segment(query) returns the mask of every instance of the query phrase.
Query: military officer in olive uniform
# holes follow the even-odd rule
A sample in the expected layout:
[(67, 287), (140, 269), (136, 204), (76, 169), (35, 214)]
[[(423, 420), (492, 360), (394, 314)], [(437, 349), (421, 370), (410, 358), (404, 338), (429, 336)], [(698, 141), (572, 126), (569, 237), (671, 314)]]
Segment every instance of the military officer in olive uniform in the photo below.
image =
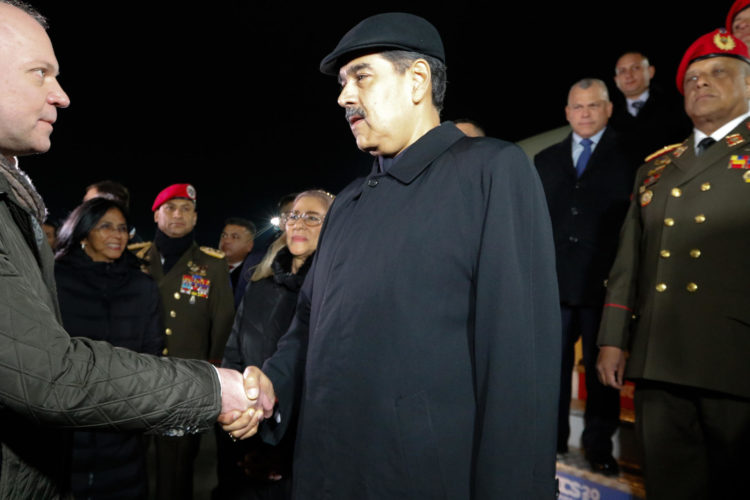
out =
[(684, 98), (685, 109), (695, 128), (688, 140), (651, 155), (637, 173), (633, 199), (621, 233), (619, 251), (609, 277), (606, 303), (598, 340), (600, 347), (598, 370), (602, 382), (620, 388), (624, 376), (635, 380), (636, 430), (643, 446), (646, 490), (649, 500), (672, 499), (748, 498), (745, 476), (750, 468), (750, 112), (750, 57), (744, 43), (720, 29), (698, 39), (686, 52), (678, 70), (677, 85)]
[[(233, 320), (234, 306), (226, 259), (221, 251), (195, 244), (193, 231), (197, 220), (195, 188), (188, 184), (175, 184), (164, 189), (157, 197), (152, 207), (157, 228), (154, 242), (136, 244), (137, 255), (146, 261), (149, 274), (157, 281), (161, 296), (166, 338), (165, 355), (183, 358), (200, 359), (220, 363)], [(156, 437), (157, 455), (157, 498), (183, 499), (192, 497), (192, 476), (193, 462), (198, 451), (200, 436)]]

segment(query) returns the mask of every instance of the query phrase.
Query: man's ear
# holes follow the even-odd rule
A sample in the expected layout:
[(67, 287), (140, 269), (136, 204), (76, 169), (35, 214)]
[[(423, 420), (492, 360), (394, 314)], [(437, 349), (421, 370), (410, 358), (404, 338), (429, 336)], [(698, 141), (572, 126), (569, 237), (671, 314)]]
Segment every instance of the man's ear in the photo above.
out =
[(412, 88), (412, 99), (415, 104), (422, 102), (428, 95), (431, 99), (431, 71), (428, 63), (423, 59), (418, 59), (413, 62), (409, 70), (413, 87)]

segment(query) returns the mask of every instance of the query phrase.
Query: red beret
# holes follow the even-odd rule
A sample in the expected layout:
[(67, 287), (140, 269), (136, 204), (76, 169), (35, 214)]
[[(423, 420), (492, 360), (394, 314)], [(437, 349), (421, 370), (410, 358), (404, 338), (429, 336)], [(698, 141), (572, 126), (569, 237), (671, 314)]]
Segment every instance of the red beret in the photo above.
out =
[(730, 9), (726, 19), (726, 28), (728, 32), (732, 33), (732, 26), (735, 16), (741, 11), (750, 6), (750, 0), (736, 0)]
[(681, 94), (684, 94), (684, 77), (687, 70), (691, 63), (700, 60), (715, 57), (731, 57), (739, 59), (750, 64), (750, 60), (747, 46), (742, 41), (730, 34), (724, 28), (720, 28), (712, 32), (704, 35), (697, 39), (688, 49), (684, 55), (678, 69), (676, 79), (677, 87)]
[(161, 191), (157, 196), (152, 207), (152, 211), (156, 211), (160, 206), (171, 199), (180, 198), (188, 199), (194, 202), (196, 201), (196, 190), (191, 184), (174, 184)]

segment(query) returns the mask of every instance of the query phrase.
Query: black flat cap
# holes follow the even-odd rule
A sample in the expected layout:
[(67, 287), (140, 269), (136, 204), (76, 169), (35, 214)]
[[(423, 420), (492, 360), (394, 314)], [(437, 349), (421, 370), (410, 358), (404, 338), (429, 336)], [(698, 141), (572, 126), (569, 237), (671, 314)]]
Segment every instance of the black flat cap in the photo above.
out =
[(344, 35), (334, 50), (320, 62), (320, 71), (325, 74), (337, 76), (339, 68), (358, 56), (381, 51), (376, 49), (390, 49), (411, 51), (434, 57), (445, 63), (445, 56), (442, 41), (435, 27), (426, 20), (418, 16), (406, 13), (385, 13), (372, 16), (362, 21)]

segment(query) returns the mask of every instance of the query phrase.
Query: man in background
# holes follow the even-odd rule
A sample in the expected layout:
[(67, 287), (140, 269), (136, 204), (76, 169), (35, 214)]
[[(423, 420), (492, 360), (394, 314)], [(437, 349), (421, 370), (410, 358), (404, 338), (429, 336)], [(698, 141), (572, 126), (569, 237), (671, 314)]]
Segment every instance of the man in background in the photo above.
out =
[(689, 133), (691, 127), (676, 95), (671, 95), (652, 84), (656, 69), (644, 54), (637, 52), (626, 52), (619, 57), (616, 63), (614, 80), (618, 89), (622, 95), (615, 100), (610, 126), (618, 132), (622, 146), (633, 168), (640, 166), (645, 160), (646, 156), (656, 150), (681, 140)]
[[(227, 264), (223, 252), (206, 247), (198, 247), (194, 237), (194, 229), (197, 222), (196, 191), (191, 184), (174, 184), (162, 190), (157, 196), (152, 207), (157, 228), (154, 241), (130, 246), (138, 256), (147, 262), (147, 270), (157, 283), (161, 298), (166, 347), (163, 354), (172, 357), (207, 360), (215, 364), (220, 364), (233, 321), (234, 306)], [(192, 499), (193, 463), (199, 450), (200, 435), (179, 437), (157, 437), (157, 498)]]
[(604, 300), (605, 282), (616, 253), (619, 230), (628, 206), (635, 170), (620, 147), (616, 132), (607, 125), (612, 109), (606, 86), (601, 80), (587, 78), (575, 83), (570, 89), (565, 110), (572, 132), (565, 140), (540, 152), (534, 160), (544, 188), (553, 228), (562, 319), (562, 337), (563, 347), (560, 396), (558, 414), (557, 451), (564, 454), (568, 451), (571, 384), (576, 342), (581, 337), (587, 394), (582, 442), (586, 458), (593, 471), (613, 476), (620, 469), (612, 454), (612, 437), (619, 425), (619, 391), (603, 385), (597, 378), (596, 363), (598, 352), (596, 340)]

